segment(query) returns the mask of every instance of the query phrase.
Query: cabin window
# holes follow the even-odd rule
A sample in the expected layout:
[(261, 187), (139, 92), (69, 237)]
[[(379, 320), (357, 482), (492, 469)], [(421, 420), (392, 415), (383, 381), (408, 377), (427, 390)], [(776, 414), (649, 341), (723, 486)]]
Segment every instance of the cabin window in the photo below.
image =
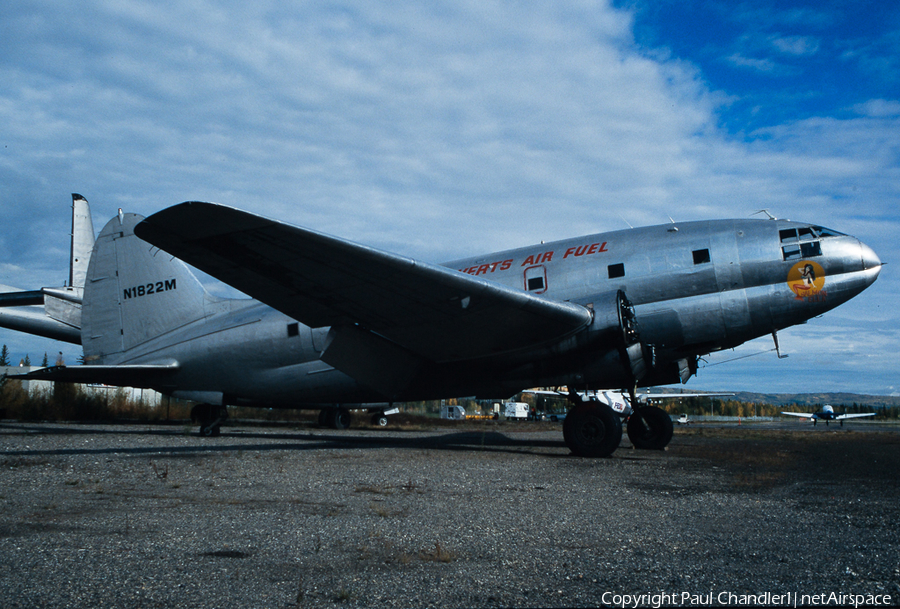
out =
[(528, 279), (528, 284), (527, 289), (530, 291), (542, 290), (544, 287), (544, 282), (543, 277), (534, 277)]
[(294, 337), (299, 336), (299, 323), (291, 323), (287, 325), (287, 333), (288, 337)]
[(711, 262), (710, 254), (708, 249), (702, 249), (698, 250), (693, 250), (693, 261), (695, 265), (707, 263)]
[(613, 264), (608, 266), (608, 275), (610, 279), (618, 278), (626, 276), (625, 275), (624, 263), (619, 263), (617, 264)]

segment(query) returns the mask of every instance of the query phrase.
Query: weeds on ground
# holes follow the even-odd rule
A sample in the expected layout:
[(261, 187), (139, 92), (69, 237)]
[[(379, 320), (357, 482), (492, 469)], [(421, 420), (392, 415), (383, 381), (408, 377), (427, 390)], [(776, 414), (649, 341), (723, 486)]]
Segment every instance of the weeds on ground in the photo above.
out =
[(7, 380), (0, 388), (0, 409), (4, 410), (6, 417), (26, 421), (106, 421), (118, 419), (140, 420), (144, 421), (181, 420), (190, 418), (190, 407), (189, 403), (173, 400), (164, 406), (157, 406), (129, 399), (125, 391), (120, 389), (106, 393), (94, 393), (69, 383), (53, 383), (51, 391), (37, 391), (30, 393), (24, 390), (20, 380)]
[(419, 552), (419, 557), (420, 559), (427, 562), (437, 562), (448, 563), (452, 561), (456, 558), (456, 554), (443, 547), (439, 542), (435, 542), (433, 549), (425, 549)]

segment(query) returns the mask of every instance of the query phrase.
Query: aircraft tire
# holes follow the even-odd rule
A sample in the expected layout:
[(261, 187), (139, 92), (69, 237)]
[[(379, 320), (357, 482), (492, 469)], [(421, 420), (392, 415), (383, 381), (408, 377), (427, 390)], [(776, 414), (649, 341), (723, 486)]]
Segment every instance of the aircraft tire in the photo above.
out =
[(377, 414), (372, 417), (372, 425), (380, 427), (386, 427), (388, 424), (388, 420), (386, 415), (382, 414)]
[(330, 412), (333, 408), (328, 407), (320, 410), (318, 417), (318, 425), (321, 427), (328, 427), (328, 421), (330, 416)]
[(351, 422), (351, 413), (345, 408), (332, 408), (329, 417), (328, 422), (330, 428), (341, 430), (350, 428)]
[(638, 449), (663, 450), (671, 440), (673, 433), (673, 424), (670, 416), (660, 408), (652, 406), (645, 406), (638, 409), (629, 417), (627, 425), (627, 435), (633, 446)]
[(564, 420), (563, 433), (565, 442), (575, 456), (591, 458), (607, 457), (615, 451), (621, 441), (622, 431), (621, 419), (608, 405), (596, 403), (582, 403), (571, 409)]

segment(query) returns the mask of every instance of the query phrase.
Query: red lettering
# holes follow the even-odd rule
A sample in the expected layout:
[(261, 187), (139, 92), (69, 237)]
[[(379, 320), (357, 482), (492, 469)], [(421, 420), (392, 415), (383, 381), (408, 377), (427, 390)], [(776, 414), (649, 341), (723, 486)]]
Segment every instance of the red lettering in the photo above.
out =
[(506, 260), (501, 263), (500, 270), (506, 270), (510, 269), (513, 262), (513, 261), (513, 259)]
[(490, 264), (484, 264), (480, 266), (479, 265), (476, 275), (479, 275), (484, 274), (488, 272), (490, 268)]
[(567, 258), (570, 255), (574, 253), (576, 248), (572, 247), (571, 247), (567, 249), (565, 254), (564, 254), (563, 258)]
[(586, 245), (582, 245), (577, 247), (574, 255), (577, 257), (583, 256), (584, 255), (586, 250), (587, 250), (587, 246)]
[(600, 244), (598, 243), (593, 243), (585, 254), (589, 255), (593, 254), (597, 252), (597, 249)]
[(541, 262), (550, 262), (554, 253), (553, 251), (545, 252), (541, 260)]
[(608, 242), (603, 242), (599, 250), (599, 252), (607, 252), (607, 247), (606, 249), (607, 243)]
[(529, 255), (522, 264), (521, 266), (532, 265), (535, 263), (534, 260), (534, 255)]

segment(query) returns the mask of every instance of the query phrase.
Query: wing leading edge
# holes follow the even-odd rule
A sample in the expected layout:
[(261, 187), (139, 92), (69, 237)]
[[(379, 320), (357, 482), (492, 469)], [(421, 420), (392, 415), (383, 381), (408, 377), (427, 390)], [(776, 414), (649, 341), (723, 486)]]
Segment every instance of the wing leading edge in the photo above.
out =
[(552, 301), (439, 266), (371, 248), (311, 230), (288, 225), (228, 207), (210, 203), (186, 202), (155, 213), (137, 226), (134, 232), (141, 238), (310, 327), (332, 326), (333, 350), (347, 354), (362, 343), (372, 355), (382, 349), (404, 351), (411, 362), (400, 366), (405, 370), (416, 366), (414, 360), (442, 363), (479, 358), (559, 340), (590, 324), (591, 312), (573, 303)]

